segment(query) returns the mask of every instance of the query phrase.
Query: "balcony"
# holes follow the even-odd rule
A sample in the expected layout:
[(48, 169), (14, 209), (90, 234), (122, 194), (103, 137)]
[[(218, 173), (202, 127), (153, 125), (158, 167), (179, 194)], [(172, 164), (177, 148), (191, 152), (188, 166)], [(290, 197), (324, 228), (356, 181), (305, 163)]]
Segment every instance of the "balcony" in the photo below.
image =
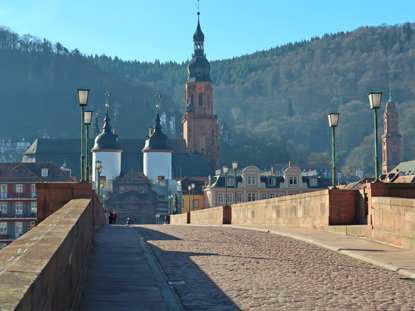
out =
[(15, 220), (13, 221), (20, 220), (36, 220), (37, 218), (37, 214), (35, 213), (20, 214), (14, 215), (2, 215), (0, 212), (0, 219), (3, 220)]
[(0, 199), (15, 200), (20, 200), (24, 199), (29, 200), (33, 200), (37, 198), (37, 194), (36, 193), (28, 194), (30, 195), (23, 193), (14, 193), (10, 196), (9, 196), (6, 194), (1, 194)]

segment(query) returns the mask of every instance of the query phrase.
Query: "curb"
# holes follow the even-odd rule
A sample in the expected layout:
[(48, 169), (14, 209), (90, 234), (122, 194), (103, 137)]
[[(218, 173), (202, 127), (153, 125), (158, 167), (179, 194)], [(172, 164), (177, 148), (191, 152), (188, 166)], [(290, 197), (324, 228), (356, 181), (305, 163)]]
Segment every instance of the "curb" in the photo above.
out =
[(415, 273), (405, 269), (396, 266), (391, 264), (357, 252), (343, 249), (338, 247), (327, 244), (313, 239), (287, 233), (280, 232), (267, 229), (254, 228), (244, 227), (245, 226), (232, 225), (231, 228), (245, 229), (250, 230), (263, 232), (267, 232), (278, 235), (295, 239), (327, 249), (365, 262), (385, 269), (399, 274), (408, 278), (415, 279)]
[(133, 227), (129, 227), (136, 235), (140, 245), (142, 248), (148, 263), (160, 287), (160, 290), (168, 309), (172, 311), (185, 311), (181, 303), (179, 298), (172, 288), (168, 285), (167, 281), (167, 277), (164, 273), (154, 254), (151, 249), (144, 240), (141, 234)]

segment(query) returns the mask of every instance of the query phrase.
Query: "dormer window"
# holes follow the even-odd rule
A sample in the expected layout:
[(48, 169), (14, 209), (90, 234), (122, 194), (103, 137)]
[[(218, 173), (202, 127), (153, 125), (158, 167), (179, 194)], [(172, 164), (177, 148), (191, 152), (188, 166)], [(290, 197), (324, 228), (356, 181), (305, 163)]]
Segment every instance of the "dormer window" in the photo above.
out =
[(276, 185), (276, 181), (275, 178), (268, 178), (268, 185), (271, 186), (275, 186)]
[(42, 168), (41, 173), (41, 177), (48, 177), (48, 171), (50, 171), (46, 168)]

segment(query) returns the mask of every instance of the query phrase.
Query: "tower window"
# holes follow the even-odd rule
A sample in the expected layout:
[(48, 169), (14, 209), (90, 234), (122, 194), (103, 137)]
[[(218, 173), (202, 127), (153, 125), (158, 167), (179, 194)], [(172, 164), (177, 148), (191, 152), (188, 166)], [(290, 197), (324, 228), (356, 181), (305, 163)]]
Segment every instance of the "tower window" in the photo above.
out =
[(202, 94), (199, 94), (199, 106), (202, 107), (203, 105), (203, 98)]
[(210, 104), (210, 98), (211, 97), (207, 96), (207, 105), (209, 108)]

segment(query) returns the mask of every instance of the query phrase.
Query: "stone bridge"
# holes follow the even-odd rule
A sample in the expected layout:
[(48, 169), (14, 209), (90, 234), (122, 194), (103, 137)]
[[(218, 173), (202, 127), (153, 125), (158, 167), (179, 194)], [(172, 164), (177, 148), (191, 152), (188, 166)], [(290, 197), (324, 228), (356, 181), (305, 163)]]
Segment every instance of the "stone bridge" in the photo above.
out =
[[(348, 309), (370, 310), (387, 309), (411, 310), (415, 304), (415, 259), (414, 244), (415, 200), (411, 198), (413, 186), (375, 186), (368, 193), (370, 210), (367, 224), (357, 225), (352, 223), (333, 225), (329, 219), (341, 219), (341, 213), (347, 214), (344, 219), (356, 219), (362, 205), (357, 193), (323, 191), (312, 196), (294, 196), (289, 199), (275, 199), (193, 212), (172, 217), (172, 225), (106, 225), (104, 210), (89, 184), (39, 184), (39, 225), (0, 251), (0, 310), (268, 310), (291, 309), (313, 310)], [(346, 194), (349, 199), (339, 199)], [(318, 225), (311, 219), (318, 219)]]

